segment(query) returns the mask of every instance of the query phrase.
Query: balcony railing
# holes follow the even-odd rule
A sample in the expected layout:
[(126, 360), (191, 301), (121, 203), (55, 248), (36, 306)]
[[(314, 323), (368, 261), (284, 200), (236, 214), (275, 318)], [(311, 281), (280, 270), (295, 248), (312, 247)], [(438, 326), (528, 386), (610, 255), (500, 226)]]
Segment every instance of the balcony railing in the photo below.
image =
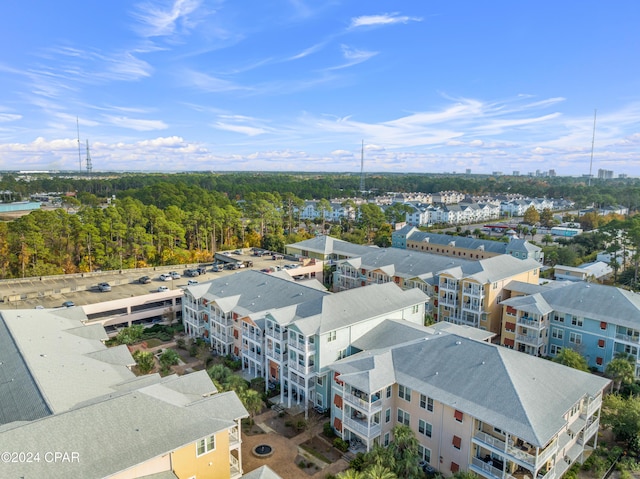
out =
[(518, 334), (516, 336), (516, 340), (519, 342), (531, 345), (537, 347), (541, 346), (545, 343), (545, 339), (538, 336), (534, 336)]
[(240, 445), (240, 435), (238, 429), (239, 428), (234, 428), (230, 430), (229, 435), (229, 446), (230, 448), (234, 448)]
[(368, 440), (372, 439), (381, 434), (381, 428), (379, 424), (369, 424), (367, 420), (363, 420), (353, 419), (349, 417), (343, 417), (343, 426), (345, 426), (357, 433), (361, 435)]
[(369, 402), (368, 400), (364, 399), (352, 394), (344, 392), (343, 397), (344, 401), (368, 413), (374, 413), (382, 409), (382, 399), (378, 399), (373, 402)]
[(303, 352), (308, 352), (313, 349), (313, 347), (312, 349), (313, 344), (306, 341), (297, 341), (293, 338), (289, 337), (287, 343), (290, 347)]
[(599, 421), (596, 420), (585, 429), (580, 435), (578, 439), (579, 444), (583, 445), (595, 435), (599, 429)]
[(472, 288), (466, 287), (464, 288), (463, 289), (463, 293), (466, 294), (478, 297), (484, 297), (484, 290), (480, 288)]
[(230, 477), (233, 478), (239, 477), (242, 475), (242, 471), (240, 467), (240, 463), (238, 459), (236, 458), (231, 454), (229, 454), (230, 472)]
[(500, 469), (492, 466), (485, 462), (481, 458), (472, 457), (471, 470), (491, 479), (496, 478), (502, 479), (503, 477), (507, 479), (516, 479), (508, 473), (503, 476), (503, 471)]
[(457, 296), (453, 297), (450, 298), (445, 295), (441, 296), (439, 300), (440, 304), (450, 306), (456, 306), (458, 301), (458, 297)]
[(232, 326), (233, 324), (232, 320), (227, 318), (226, 318), (219, 316), (213, 315), (210, 317), (212, 322), (220, 325), (225, 327)]
[(553, 441), (545, 450), (540, 453), (536, 459), (535, 453), (531, 454), (529, 449), (525, 449), (511, 445), (513, 444), (506, 445), (504, 441), (500, 439), (483, 432), (477, 432), (474, 436), (474, 440), (486, 445), (488, 445), (499, 451), (506, 451), (507, 454), (517, 459), (530, 465), (534, 468), (538, 465), (544, 464), (548, 460), (551, 455), (555, 453), (557, 449), (557, 440)]
[(615, 337), (618, 340), (620, 340), (632, 343), (638, 343), (640, 342), (640, 338), (636, 336), (629, 336), (631, 335), (617, 333)]
[(288, 365), (290, 369), (294, 370), (306, 376), (314, 372), (314, 364), (312, 364), (308, 366), (301, 365), (295, 361), (291, 361)]
[(281, 351), (271, 350), (267, 349), (266, 352), (266, 356), (279, 362), (282, 362), (284, 356)]
[(603, 398), (599, 397), (591, 400), (589, 404), (585, 409), (584, 406), (579, 414), (583, 417), (589, 417), (591, 416), (601, 407), (602, 403), (602, 399)]
[(273, 328), (267, 328), (265, 331), (267, 337), (273, 338), (277, 340), (282, 341), (286, 340), (286, 333), (281, 330), (282, 331), (277, 331)]
[(480, 311), (481, 307), (482, 306), (478, 303), (463, 303), (462, 305), (462, 309), (471, 311), (476, 312)]
[(253, 351), (250, 349), (244, 349), (243, 347), (243, 356), (254, 359), (255, 360), (262, 361), (263, 357), (262, 353), (254, 349)]
[(540, 321), (532, 319), (531, 318), (526, 316), (522, 316), (517, 318), (517, 323), (526, 326), (530, 328), (534, 328), (539, 329), (542, 327), (542, 323)]

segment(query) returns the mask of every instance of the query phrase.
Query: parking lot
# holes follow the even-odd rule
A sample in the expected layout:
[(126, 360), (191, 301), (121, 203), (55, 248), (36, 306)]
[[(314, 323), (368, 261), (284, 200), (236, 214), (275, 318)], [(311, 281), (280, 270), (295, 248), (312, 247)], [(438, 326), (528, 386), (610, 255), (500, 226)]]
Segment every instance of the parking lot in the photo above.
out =
[[(249, 260), (253, 266), (233, 270), (225, 269), (213, 272), (213, 263), (177, 265), (149, 268), (67, 275), (6, 280), (0, 280), (0, 309), (28, 309), (38, 307), (53, 308), (62, 307), (63, 303), (70, 301), (77, 305), (89, 304), (156, 292), (161, 285), (171, 289), (187, 287), (189, 280), (202, 282), (247, 269), (261, 270), (274, 267), (283, 268), (286, 264), (294, 262), (280, 258), (273, 260), (272, 256), (254, 256), (248, 248), (241, 254), (229, 254), (228, 258), (241, 263)], [(185, 270), (198, 268), (203, 266), (206, 272), (195, 277), (184, 276)], [(181, 278), (174, 277), (165, 281), (160, 279), (160, 275), (177, 272)], [(146, 285), (137, 281), (144, 276), (148, 276), (150, 280)], [(109, 288), (99, 286), (99, 284), (108, 284)]]

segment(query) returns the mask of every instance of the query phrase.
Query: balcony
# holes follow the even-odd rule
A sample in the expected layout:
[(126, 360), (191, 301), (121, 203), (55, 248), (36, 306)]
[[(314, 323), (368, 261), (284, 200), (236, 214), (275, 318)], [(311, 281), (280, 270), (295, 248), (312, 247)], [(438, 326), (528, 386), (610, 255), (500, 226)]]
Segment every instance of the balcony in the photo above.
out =
[(262, 333), (260, 330), (256, 330), (252, 333), (248, 330), (244, 328), (243, 327), (242, 334), (243, 338), (247, 339), (256, 343), (261, 344), (262, 342)]
[(376, 399), (377, 396), (373, 396), (374, 402), (369, 402), (368, 394), (367, 396), (365, 393), (365, 397), (360, 397), (356, 395), (345, 392), (343, 396), (343, 400), (353, 406), (365, 412), (370, 413), (374, 413), (382, 409), (382, 399), (378, 398)]
[(231, 454), (229, 454), (230, 472), (230, 478), (233, 479), (238, 478), (242, 476), (242, 469), (241, 469), (239, 460), (236, 458)]
[(381, 428), (379, 424), (369, 424), (368, 419), (356, 419), (348, 417), (343, 417), (343, 426), (348, 428), (370, 441), (381, 433)]
[(262, 361), (263, 357), (262, 353), (255, 349), (243, 348), (243, 356), (253, 359), (257, 361)]
[(518, 324), (531, 328), (539, 330), (543, 327), (542, 323), (527, 316), (522, 316), (517, 318), (517, 324)]
[(480, 308), (482, 307), (480, 303), (472, 302), (462, 303), (462, 309), (474, 312), (478, 312), (482, 309)]
[(267, 349), (266, 352), (266, 357), (274, 360), (281, 363), (283, 362), (283, 358), (284, 356), (280, 350), (273, 350)]
[(233, 322), (232, 319), (214, 315), (211, 316), (211, 321), (213, 324), (217, 324), (222, 326), (223, 327), (228, 327), (233, 326)]
[(234, 449), (240, 446), (241, 441), (239, 431), (237, 427), (235, 427), (229, 430), (229, 447), (230, 449)]
[(457, 291), (458, 290), (458, 286), (456, 282), (441, 282), (439, 286), (441, 290)]
[(311, 352), (314, 348), (313, 349), (314, 344), (307, 341), (297, 341), (293, 338), (289, 336), (287, 343), (291, 349), (293, 348), (301, 352), (306, 353)]
[(296, 371), (301, 374), (305, 376), (309, 376), (308, 375), (313, 373), (314, 371), (314, 365), (313, 363), (308, 366), (302, 365), (296, 362), (290, 362), (288, 365), (290, 369)]
[(279, 341), (285, 341), (287, 337), (286, 332), (282, 331), (283, 330), (278, 331), (273, 328), (266, 328), (265, 333), (266, 337), (269, 337)]
[(520, 461), (530, 465), (532, 469), (536, 469), (536, 466), (542, 466), (553, 454), (557, 452), (557, 440), (555, 440), (543, 451), (536, 458), (535, 453), (535, 448), (530, 448), (525, 446), (517, 447), (512, 444), (506, 445), (504, 441), (500, 439), (483, 432), (478, 432), (472, 437), (475, 442), (492, 448), (497, 452), (502, 452), (507, 454)]
[(617, 333), (615, 337), (618, 340), (624, 341), (630, 343), (636, 344), (640, 343), (640, 337), (624, 334)]
[(463, 287), (463, 293), (469, 295), (476, 297), (484, 297), (484, 291), (482, 288), (478, 287)]
[(543, 346), (541, 345), (545, 344), (545, 339), (538, 336), (532, 336), (528, 335), (516, 334), (516, 339), (518, 342), (530, 345), (536, 347)]
[(598, 397), (591, 400), (587, 407), (582, 406), (580, 413), (581, 417), (586, 418), (591, 416), (601, 407), (602, 403), (602, 398)]
[[(498, 479), (503, 479), (503, 474), (503, 470), (496, 467), (492, 466), (487, 463), (481, 458), (473, 457), (470, 465), (470, 469), (484, 477), (491, 479), (497, 478)], [(511, 479), (515, 479), (513, 475), (506, 474), (504, 478)]]
[(458, 296), (456, 295), (454, 296), (442, 295), (439, 300), (439, 305), (453, 306), (455, 307), (458, 303)]
[(596, 420), (592, 423), (586, 427), (586, 429), (581, 432), (578, 439), (578, 443), (583, 446), (588, 441), (598, 432), (599, 428), (599, 421)]

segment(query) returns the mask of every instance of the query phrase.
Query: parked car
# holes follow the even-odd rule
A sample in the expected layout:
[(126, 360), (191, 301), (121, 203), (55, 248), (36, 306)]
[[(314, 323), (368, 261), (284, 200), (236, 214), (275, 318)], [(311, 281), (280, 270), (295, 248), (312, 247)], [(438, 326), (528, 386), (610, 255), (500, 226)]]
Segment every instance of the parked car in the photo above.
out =
[(182, 276), (178, 273), (174, 271), (173, 271), (168, 274), (170, 275), (172, 279), (180, 279), (181, 277)]
[(199, 275), (202, 275), (206, 273), (206, 267), (202, 266), (203, 267), (199, 267), (195, 270), (197, 271)]
[(200, 273), (198, 270), (194, 269), (188, 269), (184, 271), (184, 275), (188, 277), (196, 277), (200, 275)]
[(147, 284), (151, 283), (151, 278), (148, 276), (143, 276), (138, 279), (138, 283), (143, 284)]
[(66, 301), (62, 303), (63, 308), (64, 307), (68, 307), (67, 308), (75, 306), (74, 302), (72, 301)]
[(172, 280), (172, 276), (169, 274), (161, 274), (159, 277), (160, 280), (163, 281), (170, 281)]
[(273, 260), (280, 260), (284, 258), (283, 255), (279, 254), (273, 254), (272, 257)]
[(213, 264), (211, 271), (214, 272), (218, 272), (222, 271), (223, 268), (219, 265), (215, 264), (214, 266)]
[(188, 280), (187, 286), (188, 285), (193, 285), (198, 284), (198, 281), (196, 280)]
[(98, 284), (98, 288), (100, 292), (107, 292), (111, 291), (111, 287), (109, 283), (104, 282)]
[(157, 290), (157, 292), (165, 292), (169, 291), (169, 288), (166, 286), (159, 286)]
[(231, 253), (235, 255), (240, 255), (242, 254), (242, 250), (238, 249), (235, 250)]

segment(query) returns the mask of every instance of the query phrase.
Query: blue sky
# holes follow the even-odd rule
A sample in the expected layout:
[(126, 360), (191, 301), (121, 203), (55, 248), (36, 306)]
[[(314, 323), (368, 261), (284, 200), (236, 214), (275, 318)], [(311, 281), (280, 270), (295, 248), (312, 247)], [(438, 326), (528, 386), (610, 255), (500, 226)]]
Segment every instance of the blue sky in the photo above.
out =
[(555, 0), (311, 1), (110, 0), (106, 1), (38, 0), (0, 1), (0, 170), (79, 169), (77, 117), (79, 121), (83, 167), (88, 139), (94, 171), (182, 171), (187, 170), (360, 171), (361, 141), (365, 143), (365, 172), (457, 172), (488, 173), (555, 169), (559, 175), (581, 175), (589, 172), (594, 114), (598, 110), (593, 156), (593, 174), (600, 168), (640, 176), (640, 1)]

